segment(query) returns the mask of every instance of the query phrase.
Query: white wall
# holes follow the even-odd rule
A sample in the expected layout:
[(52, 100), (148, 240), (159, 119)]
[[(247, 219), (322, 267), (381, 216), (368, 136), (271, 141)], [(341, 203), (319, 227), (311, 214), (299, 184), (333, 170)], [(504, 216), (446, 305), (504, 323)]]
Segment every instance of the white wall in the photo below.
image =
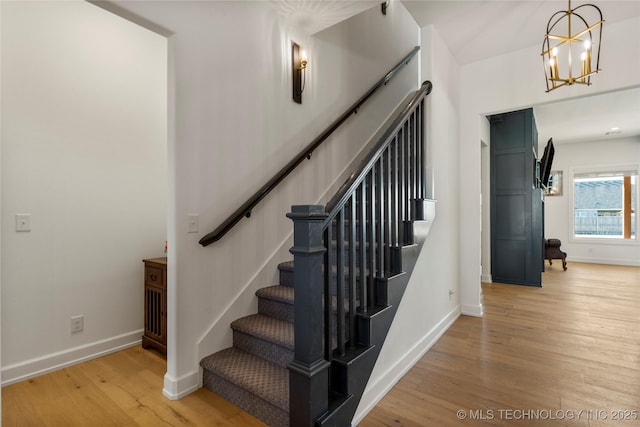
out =
[[(2, 376), (2, 334), (1, 335), (2, 327), (2, 291), (1, 293), (2, 285), (2, 246), (1, 242), (2, 234), (0, 231), (0, 420), (2, 420), (2, 394), (1, 390)], [(2, 158), (2, 129), (1, 104), (2, 90), (1, 86), (2, 78), (2, 68), (0, 63), (0, 225), (2, 222), (3, 218), (1, 190), (3, 183), (1, 170)], [(0, 2), (0, 35), (2, 34), (2, 5)], [(1, 43), (2, 39), (0, 36), (0, 52), (1, 54)]]
[(436, 216), (413, 273), (364, 394), (354, 420), (354, 424), (358, 423), (366, 414), (437, 340), (460, 314), (458, 262), (459, 242), (458, 223), (459, 219), (458, 180), (458, 133), (459, 95), (458, 90), (459, 68), (436, 29), (431, 26), (421, 29), (422, 51), (422, 79), (433, 81), (433, 89), (427, 100), (427, 142), (429, 146), (430, 162), (434, 172)]
[(591, 86), (576, 85), (545, 94), (544, 77), (541, 70), (540, 47), (535, 46), (470, 64), (461, 67), (460, 106), (460, 234), (462, 239), (459, 256), (462, 307), (481, 311), (480, 272), (481, 255), (480, 226), (478, 220), (481, 216), (479, 198), (481, 182), (480, 143), (482, 136), (482, 122), (487, 114), (517, 110), (540, 103), (610, 91), (640, 85), (640, 17), (608, 24), (603, 37), (601, 60), (603, 71), (594, 77)]
[(573, 217), (573, 197), (572, 170), (577, 169), (605, 166), (640, 164), (640, 137), (630, 137), (578, 143), (555, 143), (555, 153), (553, 163), (553, 170), (563, 171), (563, 193), (559, 196), (545, 197), (545, 238), (559, 238), (562, 242), (561, 249), (567, 253), (567, 260), (572, 261), (627, 265), (640, 265), (640, 245), (637, 238), (633, 240), (596, 240), (574, 239), (571, 234)]
[[(175, 198), (170, 207), (169, 233), (169, 297), (169, 352), (164, 394), (176, 399), (199, 387), (199, 358), (231, 344), (230, 321), (255, 309), (257, 302), (252, 293), (255, 288), (276, 283), (276, 263), (290, 258), (292, 224), (285, 216), (292, 204), (312, 204), (322, 199), (333, 178), (340, 174), (361, 145), (399, 102), (418, 85), (418, 60), (414, 61), (342, 130), (254, 210), (250, 219), (245, 219), (221, 241), (205, 248), (198, 244), (199, 239), (218, 225), (301, 149), (420, 42), (418, 27), (401, 4), (395, 2), (386, 17), (376, 7), (311, 37), (286, 27), (266, 2), (122, 2), (116, 4), (127, 11), (170, 31), (171, 58), (175, 81), (175, 115), (170, 117), (176, 132), (169, 147), (175, 154), (169, 169)], [(301, 106), (291, 101), (290, 48), (293, 39), (308, 52), (307, 83)], [(200, 215), (200, 234), (186, 234), (187, 214)]]
[[(2, 379), (4, 385), (50, 369), (139, 342), (143, 325), (143, 258), (162, 256), (166, 230), (167, 175), (166, 170), (167, 40), (83, 1), (66, 2), (2, 2), (2, 138), (1, 189), (2, 211)], [(31, 213), (31, 232), (15, 232), (15, 214)], [(84, 332), (70, 334), (70, 317), (84, 314)]]

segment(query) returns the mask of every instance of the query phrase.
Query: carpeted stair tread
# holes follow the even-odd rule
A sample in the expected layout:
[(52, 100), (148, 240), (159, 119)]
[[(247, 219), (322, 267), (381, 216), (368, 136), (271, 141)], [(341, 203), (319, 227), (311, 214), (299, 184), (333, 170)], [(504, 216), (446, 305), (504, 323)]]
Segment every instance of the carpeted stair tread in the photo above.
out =
[(235, 320), (231, 325), (232, 329), (278, 345), (293, 350), (294, 348), (294, 328), (293, 323), (260, 314), (254, 314)]
[(267, 299), (289, 304), (293, 304), (294, 300), (294, 288), (287, 286), (276, 285), (271, 287), (262, 288), (256, 291), (256, 296)]
[(281, 270), (288, 270), (293, 271), (294, 263), (293, 259), (289, 261), (282, 262), (278, 265), (278, 269)]
[(289, 411), (289, 376), (288, 369), (284, 368), (253, 355), (232, 347), (213, 354), (201, 360), (202, 368), (248, 391), (254, 395), (278, 407), (287, 412)]

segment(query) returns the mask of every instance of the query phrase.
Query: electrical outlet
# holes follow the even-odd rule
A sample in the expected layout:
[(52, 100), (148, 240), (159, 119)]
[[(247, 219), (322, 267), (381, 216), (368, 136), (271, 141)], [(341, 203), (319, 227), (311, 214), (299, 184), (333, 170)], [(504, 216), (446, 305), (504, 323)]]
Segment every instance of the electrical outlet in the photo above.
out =
[(71, 334), (81, 332), (83, 331), (84, 317), (83, 315), (78, 315), (80, 316), (75, 316), (71, 318)]

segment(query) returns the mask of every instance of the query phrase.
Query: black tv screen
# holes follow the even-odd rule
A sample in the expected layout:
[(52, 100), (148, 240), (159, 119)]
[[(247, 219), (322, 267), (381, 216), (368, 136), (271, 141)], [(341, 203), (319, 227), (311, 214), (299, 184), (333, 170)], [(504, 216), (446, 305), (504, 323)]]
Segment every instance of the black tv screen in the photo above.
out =
[(553, 144), (552, 138), (550, 138), (547, 143), (541, 161), (541, 183), (544, 187), (548, 187), (549, 180), (551, 172), (552, 163), (555, 151)]

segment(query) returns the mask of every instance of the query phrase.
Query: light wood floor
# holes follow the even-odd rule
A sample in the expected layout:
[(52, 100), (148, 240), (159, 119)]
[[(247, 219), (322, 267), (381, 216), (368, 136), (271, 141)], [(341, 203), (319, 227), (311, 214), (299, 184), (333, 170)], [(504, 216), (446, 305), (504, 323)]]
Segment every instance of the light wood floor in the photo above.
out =
[[(543, 275), (544, 288), (496, 284), (483, 284), (485, 314), (483, 318), (461, 317), (371, 412), (361, 423), (360, 427), (383, 426), (472, 426), (481, 425), (564, 426), (640, 426), (640, 268), (570, 263), (566, 273), (556, 264)], [(202, 389), (178, 401), (170, 401), (161, 396), (166, 361), (154, 351), (137, 347), (3, 388), (2, 393), (2, 426), (264, 426), (260, 422), (229, 403)], [(613, 420), (617, 415), (627, 417), (626, 421)], [(463, 421), (458, 418), (458, 411), (467, 416)]]
[[(478, 425), (563, 426), (614, 426), (623, 427), (640, 425), (640, 268), (569, 263), (567, 272), (562, 271), (560, 263), (556, 261), (543, 275), (543, 288), (498, 284), (483, 284), (485, 314), (483, 318), (461, 317), (368, 415), (359, 427), (388, 426), (474, 426)], [(615, 420), (620, 415), (627, 421)]]
[(162, 396), (163, 378), (166, 368), (166, 360), (154, 350), (144, 350), (138, 346), (3, 388), (2, 393), (2, 427), (18, 426), (31, 427), (39, 426), (65, 427), (124, 426), (264, 426), (264, 424), (206, 389), (201, 389), (177, 401), (170, 401)]

